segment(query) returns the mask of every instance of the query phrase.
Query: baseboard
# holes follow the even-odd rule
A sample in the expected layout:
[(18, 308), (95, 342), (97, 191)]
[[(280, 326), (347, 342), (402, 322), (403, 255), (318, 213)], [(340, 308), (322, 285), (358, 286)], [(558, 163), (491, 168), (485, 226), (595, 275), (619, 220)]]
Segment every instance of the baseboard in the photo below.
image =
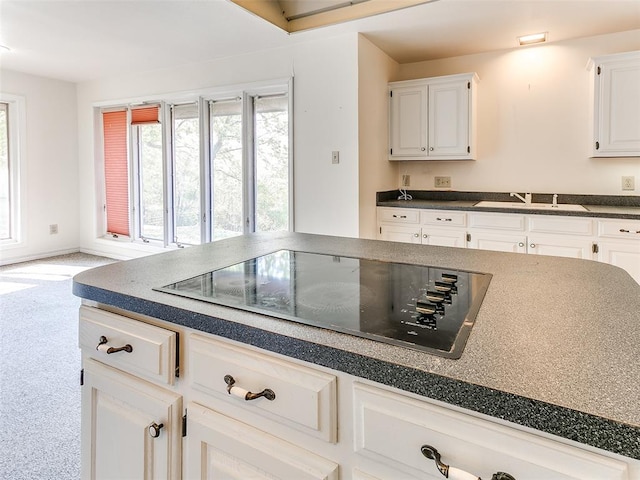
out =
[(74, 248), (72, 249), (67, 249), (37, 254), (15, 257), (8, 259), (0, 259), (0, 266), (9, 265), (31, 261), (39, 260), (52, 257), (80, 252), (80, 248)]

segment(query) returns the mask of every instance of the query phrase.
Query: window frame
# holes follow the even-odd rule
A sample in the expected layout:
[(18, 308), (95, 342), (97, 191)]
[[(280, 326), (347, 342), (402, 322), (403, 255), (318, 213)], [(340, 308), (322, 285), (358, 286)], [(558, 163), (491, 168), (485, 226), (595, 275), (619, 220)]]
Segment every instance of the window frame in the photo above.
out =
[(7, 105), (8, 151), (9, 206), (9, 238), (0, 239), (0, 246), (7, 248), (18, 246), (24, 241), (24, 193), (25, 195), (23, 168), (24, 168), (23, 155), (26, 150), (26, 102), (25, 97), (0, 92), (0, 102)]
[[(166, 248), (181, 248), (188, 244), (183, 243), (176, 237), (173, 175), (175, 167), (172, 106), (190, 103), (197, 103), (199, 115), (200, 143), (200, 230), (201, 244), (213, 241), (213, 220), (212, 167), (210, 145), (210, 119), (209, 102), (225, 100), (236, 97), (242, 98), (243, 198), (243, 235), (255, 230), (255, 168), (255, 146), (253, 127), (253, 97), (260, 96), (284, 95), (288, 99), (288, 230), (294, 232), (293, 97), (293, 77), (285, 79), (189, 92), (170, 95), (162, 95), (108, 102), (95, 103), (96, 133), (100, 139), (96, 144), (96, 170), (102, 201), (101, 210), (103, 214), (102, 221), (98, 228), (98, 237)], [(162, 240), (146, 239), (141, 236), (139, 166), (138, 138), (131, 123), (131, 109), (144, 105), (160, 105), (160, 121), (162, 125), (163, 157), (163, 176), (164, 232)], [(129, 207), (130, 237), (114, 236), (107, 233), (106, 188), (104, 181), (104, 141), (102, 135), (102, 112), (127, 108), (127, 132), (129, 176)]]

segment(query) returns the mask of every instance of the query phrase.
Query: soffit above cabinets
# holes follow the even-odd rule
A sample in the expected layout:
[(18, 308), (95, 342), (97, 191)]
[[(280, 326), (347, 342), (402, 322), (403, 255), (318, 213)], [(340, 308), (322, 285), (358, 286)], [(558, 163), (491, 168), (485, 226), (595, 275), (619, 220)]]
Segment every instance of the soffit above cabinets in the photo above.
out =
[(297, 32), (363, 18), (379, 14), (398, 10), (413, 6), (432, 2), (437, 0), (229, 0), (234, 3), (282, 29), (289, 33)]

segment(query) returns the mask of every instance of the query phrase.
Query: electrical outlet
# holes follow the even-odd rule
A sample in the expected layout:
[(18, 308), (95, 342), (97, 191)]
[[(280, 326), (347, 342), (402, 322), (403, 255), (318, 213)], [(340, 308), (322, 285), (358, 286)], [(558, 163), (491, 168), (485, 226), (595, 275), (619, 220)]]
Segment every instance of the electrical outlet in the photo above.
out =
[(410, 175), (404, 174), (402, 176), (402, 186), (405, 187), (409, 187), (410, 185)]
[(332, 164), (338, 164), (340, 163), (339, 156), (339, 151), (332, 151)]
[(625, 191), (631, 191), (635, 190), (635, 177), (633, 176), (622, 176), (622, 190)]
[(451, 186), (451, 177), (449, 176), (435, 176), (434, 179), (434, 186), (438, 188), (450, 188)]
[(51, 235), (56, 234), (58, 234), (58, 224), (50, 224), (49, 227), (49, 232)]

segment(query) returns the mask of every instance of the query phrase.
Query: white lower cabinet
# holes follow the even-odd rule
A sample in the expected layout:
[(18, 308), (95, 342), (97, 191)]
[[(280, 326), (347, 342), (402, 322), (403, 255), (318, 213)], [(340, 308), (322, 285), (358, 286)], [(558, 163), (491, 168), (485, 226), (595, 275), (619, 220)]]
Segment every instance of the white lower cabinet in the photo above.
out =
[(378, 239), (388, 241), (429, 245), (466, 248), (467, 234), (465, 227), (466, 221), (466, 213), (445, 211), (430, 211), (411, 209), (385, 208), (378, 208)]
[(157, 386), (116, 369), (109, 367), (91, 359), (84, 361), (84, 382), (82, 394), (82, 479), (87, 480), (124, 480), (181, 479), (181, 469), (182, 397), (174, 392)]
[(587, 217), (489, 212), (432, 210), (403, 208), (377, 207), (378, 227), (377, 238), (381, 240), (430, 245), (565, 257), (600, 261), (620, 267), (627, 271), (640, 284), (640, 220), (600, 219)]
[(443, 479), (434, 462), (422, 453), (422, 446), (434, 447), (441, 456), (441, 461), (451, 467), (450, 478), (454, 468), (469, 473), (469, 478), (490, 479), (496, 472), (506, 472), (518, 480), (621, 480), (629, 478), (629, 469), (626, 462), (610, 458), (533, 434), (528, 433), (426, 402), (367, 385), (356, 383), (354, 387), (354, 424), (356, 453), (371, 460), (358, 466), (358, 470), (364, 473), (360, 478), (387, 480), (412, 479)]
[(290, 480), (338, 480), (338, 465), (295, 445), (195, 403), (190, 403), (187, 408), (188, 416), (187, 452), (185, 469), (186, 479), (201, 480), (231, 480), (260, 479), (271, 480), (275, 479)]
[[(426, 444), (438, 450), (442, 462), (451, 466), (450, 478), (476, 478), (451, 475), (458, 469), (488, 480), (498, 471), (510, 473), (518, 480), (640, 480), (640, 461), (632, 460), (466, 411), (349, 375), (243, 344), (146, 317), (133, 318), (83, 306), (80, 316), (84, 374), (82, 393), (82, 480), (202, 480), (261, 479), (268, 480), (439, 480), (444, 478), (420, 449)], [(98, 318), (107, 326), (112, 319), (125, 339), (141, 335), (134, 345), (145, 345), (147, 341), (175, 336), (182, 364), (171, 386), (162, 378), (150, 373), (151, 381), (127, 370), (126, 356), (115, 367), (103, 363), (130, 353), (122, 349), (109, 354), (91, 347), (102, 334), (82, 324), (88, 321), (91, 327)], [(146, 354), (163, 362), (164, 356), (154, 357), (159, 350), (151, 347)], [(255, 397), (268, 388), (274, 395)]]
[(640, 284), (640, 221), (618, 220), (600, 220), (598, 223), (598, 247), (597, 260), (623, 268)]

